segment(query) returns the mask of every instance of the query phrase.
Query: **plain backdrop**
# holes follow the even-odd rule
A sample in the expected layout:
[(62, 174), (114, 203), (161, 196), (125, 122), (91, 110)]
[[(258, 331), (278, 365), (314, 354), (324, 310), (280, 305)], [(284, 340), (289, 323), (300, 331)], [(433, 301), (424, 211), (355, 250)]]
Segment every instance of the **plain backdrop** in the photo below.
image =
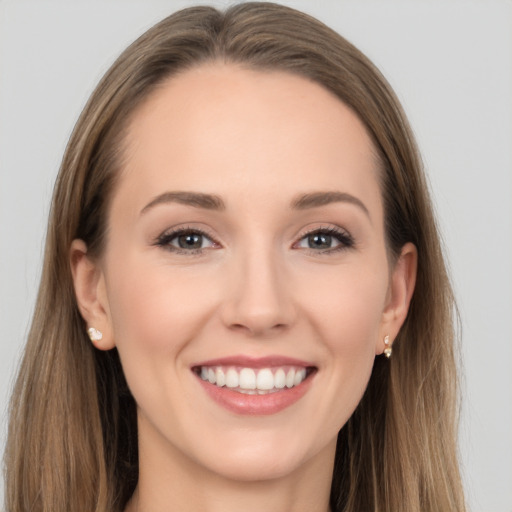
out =
[[(315, 15), (357, 45), (382, 69), (401, 99), (419, 141), (436, 204), (462, 318), (463, 392), (464, 396), (460, 443), (468, 501), (472, 512), (512, 512), (512, 96), (512, 5), (511, 1), (433, 0), (352, 0), (290, 1), (282, 2)], [(38, 285), (47, 216), (53, 183), (70, 131), (94, 85), (123, 48), (157, 20), (194, 2), (153, 0), (94, 1), (0, 0), (0, 411), (1, 415), (0, 446), (4, 447), (7, 400), (28, 327)], [(222, 7), (231, 3), (202, 1)]]

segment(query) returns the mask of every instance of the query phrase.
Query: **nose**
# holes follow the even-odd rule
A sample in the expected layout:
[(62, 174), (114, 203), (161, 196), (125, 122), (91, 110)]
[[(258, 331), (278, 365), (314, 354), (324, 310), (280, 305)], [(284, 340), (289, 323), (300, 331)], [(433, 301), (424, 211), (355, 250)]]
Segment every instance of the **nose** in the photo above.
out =
[(295, 307), (292, 299), (290, 282), (287, 278), (283, 263), (271, 250), (260, 250), (240, 255), (239, 260), (231, 267), (229, 283), (225, 291), (224, 301), (222, 307), (222, 321), (231, 330), (237, 330), (253, 337), (267, 337), (289, 329), (295, 320)]

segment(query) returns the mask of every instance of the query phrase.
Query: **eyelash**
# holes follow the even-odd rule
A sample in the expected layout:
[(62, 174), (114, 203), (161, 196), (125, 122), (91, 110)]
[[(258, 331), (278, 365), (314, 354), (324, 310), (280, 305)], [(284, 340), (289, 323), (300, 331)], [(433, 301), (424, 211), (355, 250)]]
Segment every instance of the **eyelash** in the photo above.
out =
[[(196, 228), (185, 227), (163, 233), (157, 237), (155, 244), (156, 245), (176, 254), (191, 255), (199, 255), (208, 249), (221, 247), (220, 243), (216, 241), (212, 235), (203, 230)], [(352, 236), (346, 231), (339, 228), (330, 227), (314, 228), (301, 235), (300, 239), (293, 244), (292, 248), (299, 249), (298, 244), (313, 235), (322, 235), (334, 238), (340, 245), (326, 249), (302, 248), (312, 254), (330, 254), (349, 249), (354, 247), (355, 242)], [(207, 248), (199, 247), (201, 248), (188, 249), (177, 247), (170, 243), (182, 235), (195, 235), (203, 237), (207, 239), (211, 242), (212, 246)]]
[(339, 244), (338, 246), (326, 249), (303, 248), (312, 254), (332, 254), (355, 247), (355, 239), (346, 231), (340, 228), (328, 227), (322, 227), (320, 228), (315, 228), (303, 234), (299, 240), (293, 244), (294, 246), (313, 235), (323, 235), (334, 238)]
[(197, 255), (202, 254), (205, 248), (186, 249), (174, 246), (170, 243), (175, 239), (183, 235), (197, 235), (205, 238), (211, 241), (213, 247), (220, 247), (220, 245), (212, 235), (201, 229), (188, 227), (184, 227), (162, 233), (156, 240), (155, 245), (159, 246), (169, 251), (177, 254), (192, 255)]

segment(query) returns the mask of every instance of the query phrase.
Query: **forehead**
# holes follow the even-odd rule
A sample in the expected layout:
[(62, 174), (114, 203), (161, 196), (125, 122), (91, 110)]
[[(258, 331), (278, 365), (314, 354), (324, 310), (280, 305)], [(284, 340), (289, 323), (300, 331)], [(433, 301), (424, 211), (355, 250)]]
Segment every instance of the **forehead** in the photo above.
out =
[(366, 129), (352, 110), (324, 87), (303, 77), (280, 71), (264, 71), (244, 68), (235, 64), (209, 63), (183, 72), (164, 81), (135, 112), (128, 127), (126, 164), (122, 181), (132, 182), (139, 195), (151, 196), (162, 192), (162, 188), (187, 190), (200, 188), (205, 192), (222, 193), (222, 186), (249, 188), (255, 192), (275, 184), (284, 194), (286, 187), (322, 190), (343, 187), (352, 188), (354, 193), (372, 183), (376, 189), (378, 161)]

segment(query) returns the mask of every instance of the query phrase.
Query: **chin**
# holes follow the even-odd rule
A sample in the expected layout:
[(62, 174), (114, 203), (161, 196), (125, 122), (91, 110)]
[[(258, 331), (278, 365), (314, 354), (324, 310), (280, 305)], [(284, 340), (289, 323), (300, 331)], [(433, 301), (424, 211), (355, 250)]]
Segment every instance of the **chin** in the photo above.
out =
[(276, 436), (274, 432), (270, 440), (260, 433), (248, 431), (239, 437), (235, 435), (226, 440), (226, 445), (220, 439), (214, 451), (211, 444), (201, 451), (200, 456), (201, 460), (196, 459), (203, 467), (208, 468), (216, 474), (230, 480), (249, 482), (279, 479), (297, 472), (306, 462), (314, 457), (319, 447), (311, 445), (309, 449), (305, 439), (300, 444), (298, 440), (289, 435), (283, 436)]
[(287, 476), (293, 473), (299, 469), (302, 462), (296, 458), (292, 460), (277, 459), (277, 457), (268, 455), (266, 454), (247, 456), (230, 457), (221, 461), (217, 460), (215, 465), (210, 469), (225, 479), (243, 482), (250, 482), (276, 480)]

